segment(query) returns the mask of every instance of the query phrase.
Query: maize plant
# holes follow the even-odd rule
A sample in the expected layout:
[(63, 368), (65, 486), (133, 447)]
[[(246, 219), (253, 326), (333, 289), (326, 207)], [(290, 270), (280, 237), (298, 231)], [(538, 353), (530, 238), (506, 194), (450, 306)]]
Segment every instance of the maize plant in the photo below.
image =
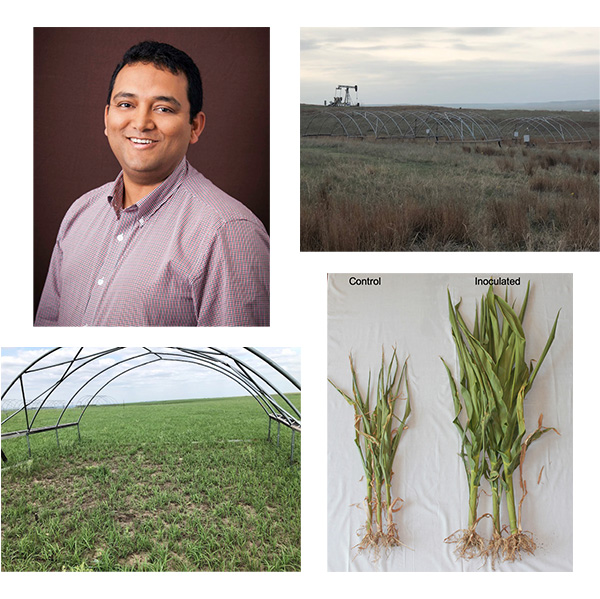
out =
[[(478, 556), (511, 561), (521, 558), (522, 553), (533, 553), (536, 547), (532, 533), (523, 532), (521, 525), (521, 505), (526, 493), (526, 486), (522, 476), (522, 467), (528, 447), (544, 433), (554, 429), (542, 426), (542, 416), (539, 417), (537, 429), (526, 437), (525, 412), (525, 399), (554, 339), (558, 319), (557, 315), (547, 342), (535, 366), (525, 362), (526, 339), (522, 324), (528, 301), (530, 288), (529, 283), (519, 314), (507, 301), (494, 293), (491, 286), (476, 310), (473, 331), (469, 329), (460, 313), (460, 300), (454, 307), (448, 291), (449, 312), (452, 334), (457, 350), (461, 381), (457, 385), (448, 366), (444, 363), (449, 379), (455, 412), (454, 423), (458, 429), (461, 439), (461, 453), (469, 483), (469, 513), (467, 529), (458, 531), (445, 540), (456, 544), (456, 554), (467, 559)], [(477, 507), (479, 486), (483, 477), (490, 483), (492, 502), (493, 537), (487, 544), (477, 533)], [(522, 495), (517, 514), (515, 499), (513, 473), (519, 466)], [(501, 503), (504, 496), (509, 521), (508, 528), (501, 524)]]
[[(377, 391), (374, 406), (371, 406), (371, 375), (369, 371), (368, 384), (365, 392), (361, 392), (352, 356), (350, 354), (350, 368), (352, 376), (352, 395), (347, 394), (330, 380), (332, 385), (354, 409), (354, 421), (355, 443), (359, 451), (367, 487), (365, 500), (366, 520), (364, 527), (365, 534), (358, 545), (359, 551), (372, 550), (377, 556), (381, 547), (388, 548), (401, 545), (393, 514), (400, 509), (395, 507), (399, 499), (393, 497), (392, 487), (393, 463), (401, 437), (411, 410), (406, 368), (407, 364), (406, 360), (401, 370), (395, 347), (389, 366), (386, 366), (383, 352), (377, 383)], [(404, 412), (401, 419), (395, 415), (396, 403), (403, 399), (401, 390), (403, 379), (406, 392)]]

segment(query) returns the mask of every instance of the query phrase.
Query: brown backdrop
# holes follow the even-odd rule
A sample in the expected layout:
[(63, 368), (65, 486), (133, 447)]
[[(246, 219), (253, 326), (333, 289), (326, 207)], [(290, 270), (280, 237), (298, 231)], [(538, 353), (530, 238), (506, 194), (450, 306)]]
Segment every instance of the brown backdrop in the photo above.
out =
[(190, 147), (188, 157), (191, 164), (222, 189), (246, 205), (269, 227), (269, 28), (35, 28), (34, 33), (34, 311), (38, 304), (60, 222), (70, 205), (85, 192), (115, 179), (121, 168), (113, 155), (104, 134), (103, 116), (110, 77), (125, 51), (137, 42), (149, 39), (169, 43), (186, 52), (198, 65), (203, 80), (206, 127), (198, 143)]

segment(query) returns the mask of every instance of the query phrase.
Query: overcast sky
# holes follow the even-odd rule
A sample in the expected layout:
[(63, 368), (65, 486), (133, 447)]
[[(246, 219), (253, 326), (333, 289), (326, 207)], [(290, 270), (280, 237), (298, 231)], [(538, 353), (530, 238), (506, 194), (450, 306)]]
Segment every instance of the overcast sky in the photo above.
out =
[(361, 104), (425, 104), (436, 105), (466, 103), (533, 102), (598, 99), (599, 95), (599, 28), (302, 28), (301, 33), (301, 103), (321, 104), (332, 99), (337, 85), (358, 85), (358, 99)]
[[(226, 397), (248, 395), (247, 391), (224, 375), (208, 368), (177, 362), (160, 361), (134, 370), (114, 380), (100, 393), (116, 403), (172, 399)], [(52, 402), (62, 406), (65, 397), (70, 397), (90, 376), (103, 368), (114, 364), (122, 358), (137, 355), (143, 352), (143, 348), (128, 348), (100, 358), (69, 377), (69, 383), (61, 387), (61, 392), (52, 395)], [(2, 348), (1, 380), (3, 393), (12, 380), (36, 359), (52, 348)], [(242, 348), (220, 348), (239, 358), (266, 376), (282, 393), (295, 392), (295, 387), (261, 360)], [(300, 348), (256, 348), (274, 361), (300, 382)], [(45, 370), (23, 377), (28, 399), (49, 388), (65, 370), (65, 366)], [(71, 359), (79, 348), (62, 348), (35, 365), (39, 367)], [(82, 394), (92, 395), (99, 386), (125, 367), (121, 366), (111, 369), (107, 375), (97, 378), (98, 385), (87, 388)], [(5, 397), (12, 399), (21, 399), (20, 388), (17, 383)], [(86, 348), (81, 355), (89, 355), (108, 348)], [(151, 349), (172, 352), (167, 348), (151, 348)], [(142, 361), (141, 360), (128, 362), (133, 365)]]

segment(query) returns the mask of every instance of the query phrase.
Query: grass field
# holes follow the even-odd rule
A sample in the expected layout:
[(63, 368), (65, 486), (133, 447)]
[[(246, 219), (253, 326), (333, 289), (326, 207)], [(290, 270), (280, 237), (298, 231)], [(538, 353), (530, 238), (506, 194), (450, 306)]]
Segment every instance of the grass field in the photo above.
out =
[[(59, 431), (60, 449), (54, 432), (31, 436), (32, 456), (29, 460), (25, 438), (4, 441), (2, 446), (10, 461), (2, 468), (2, 571), (300, 571), (300, 434), (295, 437), (294, 465), (290, 465), (290, 430), (281, 426), (280, 448), (276, 447), (277, 429), (273, 424), (271, 442), (267, 441), (268, 421), (263, 411), (252, 397), (232, 398), (91, 407), (82, 419), (80, 443), (75, 427)], [(42, 419), (56, 422), (57, 410), (40, 411)], [(300, 395), (291, 396), (295, 406), (300, 407)]]
[[(599, 247), (598, 113), (574, 113), (593, 139), (591, 144), (518, 146), (477, 143), (469, 144), (335, 138), (301, 138), (301, 251), (597, 251)], [(487, 111), (487, 117), (495, 120), (517, 116), (514, 111)]]

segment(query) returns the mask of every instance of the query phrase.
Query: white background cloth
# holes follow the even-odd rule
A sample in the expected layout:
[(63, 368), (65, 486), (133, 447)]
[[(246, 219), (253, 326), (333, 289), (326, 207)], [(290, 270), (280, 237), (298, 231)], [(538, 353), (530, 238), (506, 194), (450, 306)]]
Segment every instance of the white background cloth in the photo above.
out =
[[(361, 504), (367, 492), (361, 462), (354, 440), (354, 410), (331, 385), (328, 391), (328, 567), (330, 571), (486, 571), (492, 568), (477, 558), (471, 561), (457, 560), (450, 545), (443, 540), (456, 530), (467, 527), (468, 489), (463, 463), (458, 454), (460, 447), (448, 377), (439, 357), (443, 357), (458, 381), (460, 374), (448, 316), (447, 289), (455, 303), (462, 298), (461, 313), (470, 327), (474, 322), (475, 306), (488, 287), (474, 285), (474, 274), (371, 274), (361, 276), (381, 277), (382, 286), (350, 286), (348, 273), (328, 275), (328, 377), (351, 395), (350, 352), (353, 356), (361, 388), (366, 389), (370, 368), (373, 394), (384, 348), (387, 364), (396, 345), (401, 365), (407, 357), (412, 411), (394, 462), (393, 493), (405, 500), (402, 509), (394, 515), (401, 539), (409, 548), (396, 548), (375, 562), (365, 553), (357, 554), (358, 531), (365, 521), (365, 510), (352, 504)], [(524, 404), (528, 435), (535, 430), (541, 412), (545, 426), (556, 427), (561, 436), (549, 431), (530, 446), (525, 459), (524, 473), (528, 494), (523, 503), (522, 527), (534, 534), (537, 551), (517, 562), (496, 564), (497, 571), (572, 571), (573, 488), (572, 361), (572, 275), (522, 274), (520, 286), (509, 287), (509, 303), (515, 301), (518, 313), (530, 279), (531, 289), (524, 325), (527, 340), (526, 361), (540, 357), (559, 309), (560, 313), (556, 337)], [(480, 495), (479, 515), (491, 511), (491, 497)], [(491, 533), (491, 520), (484, 517), (477, 530), (487, 539)], [(516, 502), (521, 498), (517, 470), (514, 474)], [(504, 504), (501, 522), (509, 524)], [(505, 287), (495, 287), (495, 291), (503, 296)], [(404, 404), (395, 409), (403, 415)]]

